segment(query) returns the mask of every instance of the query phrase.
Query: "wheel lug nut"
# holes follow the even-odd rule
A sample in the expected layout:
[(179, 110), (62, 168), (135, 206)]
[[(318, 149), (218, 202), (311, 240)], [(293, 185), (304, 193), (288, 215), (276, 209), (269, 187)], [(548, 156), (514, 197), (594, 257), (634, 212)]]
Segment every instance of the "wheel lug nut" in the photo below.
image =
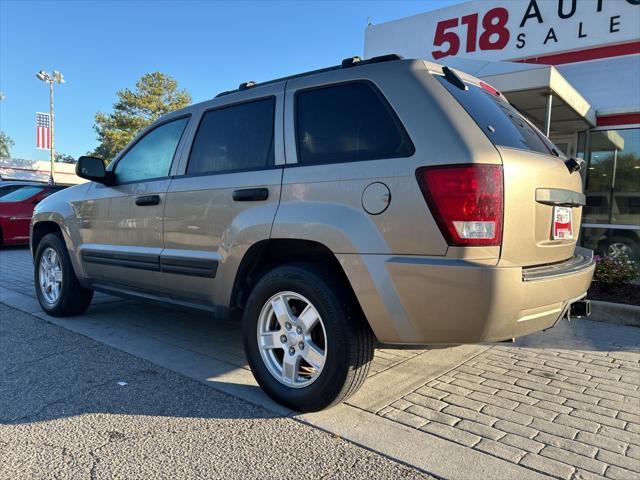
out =
[(304, 344), (303, 342), (299, 342), (299, 344), (298, 345), (301, 350), (305, 349), (304, 348)]
[(296, 331), (298, 334), (302, 334), (302, 329), (301, 327), (297, 327), (296, 330)]
[(290, 355), (294, 355), (295, 351), (296, 350), (292, 347), (289, 348), (289, 353)]
[(285, 325), (285, 327), (288, 331), (289, 330), (293, 327), (292, 326), (288, 321)]
[(287, 337), (284, 335), (283, 334), (280, 338), (280, 339), (282, 343), (286, 343), (287, 341)]

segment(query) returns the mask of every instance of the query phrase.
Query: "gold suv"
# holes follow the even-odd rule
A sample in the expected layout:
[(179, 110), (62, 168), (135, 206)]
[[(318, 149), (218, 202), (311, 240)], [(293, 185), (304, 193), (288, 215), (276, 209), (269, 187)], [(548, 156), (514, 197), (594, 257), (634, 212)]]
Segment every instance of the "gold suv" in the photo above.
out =
[(83, 157), (78, 161), (77, 174), (92, 181), (54, 194), (36, 207), (32, 220), (31, 239), (37, 296), (45, 312), (59, 316), (85, 312), (95, 290), (212, 311), (216, 317), (242, 317), (246, 354), (257, 381), (275, 399), (298, 411), (319, 410), (346, 399), (364, 382), (375, 344), (396, 345), (455, 344), (504, 340), (548, 328), (567, 315), (589, 313), (584, 298), (594, 270), (591, 252), (575, 247), (585, 198), (582, 192), (579, 161), (567, 158), (495, 89), (475, 78), (423, 60), (405, 60), (393, 55), (366, 60), (348, 59), (338, 66), (258, 84), (250, 82), (214, 98), (164, 116), (138, 135), (107, 168), (99, 158)]

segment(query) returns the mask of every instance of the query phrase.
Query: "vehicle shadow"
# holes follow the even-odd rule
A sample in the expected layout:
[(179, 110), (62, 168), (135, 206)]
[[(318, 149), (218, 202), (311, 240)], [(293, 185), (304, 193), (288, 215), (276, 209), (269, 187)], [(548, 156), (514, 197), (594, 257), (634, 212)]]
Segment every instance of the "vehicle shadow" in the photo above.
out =
[(549, 330), (532, 334), (518, 339), (512, 343), (502, 343), (503, 346), (512, 346), (517, 348), (560, 349), (583, 351), (619, 351), (640, 353), (640, 328), (613, 324), (582, 319), (575, 319), (571, 321), (562, 320)]
[[(234, 419), (243, 418), (269, 418), (288, 415), (290, 411), (272, 402), (256, 384), (246, 366), (241, 367), (212, 357), (213, 347), (194, 346), (193, 337), (199, 337), (205, 345), (216, 333), (224, 333), (225, 327), (202, 317), (194, 316), (182, 325), (182, 337), (190, 339), (193, 350), (172, 348), (182, 340), (176, 336), (158, 348), (152, 341), (139, 348), (135, 356), (113, 343), (119, 338), (131, 335), (129, 349), (137, 343), (136, 325), (123, 331), (115, 321), (105, 329), (116, 333), (112, 340), (95, 340), (84, 335), (76, 335), (53, 324), (0, 304), (0, 424), (24, 424), (92, 414)], [(103, 304), (97, 310), (111, 309), (113, 319), (132, 318), (140, 307), (122, 301), (118, 306)], [(169, 316), (175, 320), (180, 312), (154, 311), (160, 329), (165, 327)], [(241, 343), (227, 341), (234, 348), (241, 348)], [(170, 338), (177, 329), (173, 328), (164, 335)], [(171, 369), (164, 368), (163, 364), (171, 365)], [(245, 363), (243, 358), (235, 363)], [(126, 315), (119, 314), (128, 309)]]

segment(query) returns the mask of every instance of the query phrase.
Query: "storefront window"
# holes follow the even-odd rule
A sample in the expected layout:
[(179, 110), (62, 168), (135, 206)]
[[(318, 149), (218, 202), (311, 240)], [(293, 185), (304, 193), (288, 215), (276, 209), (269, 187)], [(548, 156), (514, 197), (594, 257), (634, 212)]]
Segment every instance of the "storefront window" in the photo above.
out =
[(594, 250), (601, 255), (617, 256), (624, 254), (640, 263), (640, 128), (585, 132), (581, 134), (578, 143), (578, 156), (586, 160), (587, 164), (585, 183), (586, 205), (583, 215), (583, 228), (581, 239), (583, 245)]

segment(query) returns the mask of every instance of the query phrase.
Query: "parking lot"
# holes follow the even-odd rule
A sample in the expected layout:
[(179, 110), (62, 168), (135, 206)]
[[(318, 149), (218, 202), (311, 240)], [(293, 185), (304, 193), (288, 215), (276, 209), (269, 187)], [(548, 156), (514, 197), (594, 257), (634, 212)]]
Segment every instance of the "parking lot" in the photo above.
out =
[[(49, 333), (55, 324), (82, 343), (89, 339), (101, 345), (92, 352), (96, 367), (75, 378), (71, 373), (62, 377), (70, 387), (98, 373), (107, 377), (91, 380), (108, 386), (99, 391), (105, 397), (90, 411), (118, 424), (109, 431), (135, 445), (135, 459), (172, 457), (180, 452), (152, 448), (146, 452), (135, 440), (142, 430), (158, 429), (157, 415), (162, 415), (195, 446), (203, 439), (187, 425), (214, 416), (206, 413), (206, 392), (210, 392), (212, 405), (230, 404), (251, 412), (227, 418), (233, 422), (246, 422), (246, 416), (261, 419), (255, 435), (278, 435), (287, 429), (305, 429), (308, 442), (328, 457), (362, 458), (361, 471), (392, 477), (428, 474), (444, 478), (540, 478), (547, 476), (566, 479), (611, 478), (636, 478), (640, 471), (640, 332), (636, 328), (579, 320), (509, 343), (464, 346), (427, 350), (377, 350), (367, 383), (348, 403), (317, 414), (298, 415), (271, 402), (256, 385), (245, 361), (238, 329), (231, 322), (216, 322), (210, 316), (98, 295), (85, 315), (63, 319), (45, 316), (34, 298), (31, 259), (27, 248), (0, 249), (0, 303), (23, 312), (18, 315), (2, 306), (2, 348), (25, 349), (12, 343), (25, 340), (18, 335), (7, 343), (17, 325), (34, 322), (28, 337), (29, 349), (44, 368), (51, 353), (62, 366), (66, 355), (71, 369), (75, 358), (72, 350), (56, 350)], [(43, 405), (35, 409), (28, 401), (37, 385), (11, 374), (16, 365), (3, 355), (0, 442), (3, 452), (29, 452), (18, 445), (27, 445), (24, 428), (42, 428), (52, 445), (75, 429), (92, 428), (91, 417), (83, 424), (87, 412), (65, 396), (66, 414), (49, 414)], [(127, 384), (120, 389), (135, 387), (138, 381), (165, 398), (193, 394), (194, 399), (165, 410), (129, 411), (118, 403), (124, 400), (113, 385), (119, 381)], [(87, 456), (88, 471), (114, 472), (126, 454), (108, 446), (109, 453), (96, 464)], [(326, 463), (325, 470), (313, 472), (302, 469), (299, 476), (342, 476), (344, 464)], [(123, 368), (123, 351), (151, 367)], [(30, 466), (45, 472), (54, 458), (32, 450), (30, 455), (42, 455), (41, 462)], [(11, 473), (18, 463), (13, 456), (0, 455), (4, 460), (2, 470)], [(158, 368), (161, 373), (149, 385), (140, 371)], [(295, 476), (277, 469), (260, 472), (262, 478)], [(255, 465), (245, 465), (246, 470), (266, 468), (266, 460), (258, 455)], [(333, 454), (327, 439), (342, 438)], [(232, 455), (234, 450), (220, 447), (217, 456)], [(126, 423), (119, 415), (134, 415), (136, 422)], [(191, 463), (208, 465), (202, 457), (195, 455)], [(212, 477), (224, 475), (223, 470), (207, 470)], [(111, 364), (104, 359), (112, 354), (119, 358)], [(221, 435), (233, 435), (232, 429), (221, 429)], [(142, 474), (124, 470), (122, 476)], [(143, 407), (144, 396), (136, 400)], [(243, 440), (251, 436), (244, 430)]]

